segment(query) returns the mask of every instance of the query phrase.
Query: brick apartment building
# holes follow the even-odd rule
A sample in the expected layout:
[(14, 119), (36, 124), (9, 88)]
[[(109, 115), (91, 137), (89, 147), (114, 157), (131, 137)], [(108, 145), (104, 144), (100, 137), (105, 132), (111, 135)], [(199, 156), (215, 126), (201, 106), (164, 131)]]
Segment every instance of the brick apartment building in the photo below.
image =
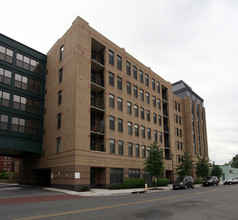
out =
[[(181, 81), (172, 84), (162, 78), (146, 66), (89, 26), (90, 25), (78, 16), (69, 29), (50, 49), (46, 56), (2, 35), (0, 39), (0, 108), (0, 141), (0, 154), (17, 154), (23, 158), (20, 168), (19, 182), (48, 184), (58, 187), (78, 190), (82, 185), (89, 185), (93, 187), (107, 187), (112, 184), (117, 184), (128, 178), (144, 178), (151, 181), (147, 173), (143, 171), (145, 159), (152, 144), (155, 140), (164, 151), (165, 177), (173, 180), (172, 163), (176, 166), (184, 151), (188, 151), (195, 161), (199, 155), (208, 157), (208, 151), (205, 110), (202, 98), (197, 95), (185, 82)], [(35, 80), (34, 84), (38, 89), (37, 95), (25, 88), (31, 88), (30, 79)], [(26, 99), (30, 99), (36, 105), (29, 107), (30, 111), (25, 105), (29, 103)], [(9, 53), (13, 60), (10, 64), (7, 60)], [(12, 141), (9, 149), (8, 144), (9, 135)], [(8, 105), (4, 104), (7, 96)], [(7, 71), (11, 72), (10, 78)]]

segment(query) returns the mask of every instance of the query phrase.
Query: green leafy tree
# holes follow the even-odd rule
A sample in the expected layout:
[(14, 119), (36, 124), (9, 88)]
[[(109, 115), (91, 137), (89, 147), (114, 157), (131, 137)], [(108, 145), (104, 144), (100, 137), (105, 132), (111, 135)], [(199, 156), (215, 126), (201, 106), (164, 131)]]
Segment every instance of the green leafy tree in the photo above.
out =
[(191, 160), (189, 155), (188, 152), (184, 152), (184, 156), (181, 157), (179, 161), (180, 162), (179, 166), (178, 164), (176, 168), (177, 174), (179, 174), (181, 176), (189, 175), (191, 170), (193, 166), (193, 160)]
[(155, 188), (156, 186), (157, 178), (163, 176), (164, 170), (163, 153), (162, 149), (159, 149), (159, 147), (155, 141), (152, 145), (151, 143), (151, 148), (148, 152), (148, 156), (144, 164), (145, 166), (144, 170), (148, 172), (150, 175), (154, 177), (155, 183)]
[(211, 176), (215, 176), (220, 177), (222, 176), (222, 172), (223, 172), (219, 165), (215, 165), (215, 163), (212, 164)]
[(198, 157), (198, 160), (196, 164), (195, 163), (196, 173), (198, 177), (202, 177), (204, 179), (209, 176), (209, 160), (205, 158), (207, 157), (203, 156), (203, 158)]
[(238, 154), (234, 156), (230, 162), (231, 163), (231, 167), (238, 168)]

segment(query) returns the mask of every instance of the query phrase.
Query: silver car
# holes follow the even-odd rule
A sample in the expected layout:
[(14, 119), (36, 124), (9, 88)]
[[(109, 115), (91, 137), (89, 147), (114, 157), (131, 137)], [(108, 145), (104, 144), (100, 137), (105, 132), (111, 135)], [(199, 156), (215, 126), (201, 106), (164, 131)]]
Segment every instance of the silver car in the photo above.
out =
[(228, 180), (226, 180), (223, 182), (225, 186), (227, 183), (227, 185), (236, 184), (238, 183), (238, 177), (234, 177)]

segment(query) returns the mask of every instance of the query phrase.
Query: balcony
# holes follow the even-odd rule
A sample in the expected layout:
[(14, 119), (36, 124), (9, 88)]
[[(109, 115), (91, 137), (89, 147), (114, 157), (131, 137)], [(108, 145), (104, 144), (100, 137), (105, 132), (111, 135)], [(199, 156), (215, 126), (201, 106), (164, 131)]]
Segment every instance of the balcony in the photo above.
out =
[(103, 123), (99, 123), (98, 125), (91, 126), (91, 132), (95, 134), (101, 135), (105, 135), (104, 126), (104, 124)]
[(105, 152), (104, 142), (104, 138), (103, 136), (99, 137), (92, 134), (91, 133), (91, 138), (90, 149), (94, 151), (98, 151)]
[(92, 106), (94, 110), (97, 111), (97, 110), (100, 111), (105, 111), (104, 108), (104, 102), (103, 93), (101, 93), (99, 94), (92, 91), (91, 94), (91, 108)]

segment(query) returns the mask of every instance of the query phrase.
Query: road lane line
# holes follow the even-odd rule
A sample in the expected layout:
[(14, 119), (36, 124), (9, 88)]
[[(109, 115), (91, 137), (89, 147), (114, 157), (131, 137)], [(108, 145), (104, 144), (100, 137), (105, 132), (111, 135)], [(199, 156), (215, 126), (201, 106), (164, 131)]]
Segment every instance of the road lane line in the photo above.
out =
[(15, 219), (13, 220), (30, 220), (47, 218), (59, 216), (66, 215), (76, 214), (81, 213), (94, 211), (106, 209), (121, 207), (126, 206), (131, 206), (133, 205), (146, 203), (158, 201), (172, 199), (177, 198), (184, 197), (192, 195), (204, 194), (204, 193), (217, 191), (219, 189), (211, 189), (213, 190), (208, 190), (201, 192), (192, 193), (188, 194), (176, 195), (178, 196), (172, 196), (160, 198), (148, 200), (139, 201), (135, 202), (125, 203), (115, 205), (99, 207), (85, 209), (72, 211), (63, 212), (48, 214), (41, 215)]

